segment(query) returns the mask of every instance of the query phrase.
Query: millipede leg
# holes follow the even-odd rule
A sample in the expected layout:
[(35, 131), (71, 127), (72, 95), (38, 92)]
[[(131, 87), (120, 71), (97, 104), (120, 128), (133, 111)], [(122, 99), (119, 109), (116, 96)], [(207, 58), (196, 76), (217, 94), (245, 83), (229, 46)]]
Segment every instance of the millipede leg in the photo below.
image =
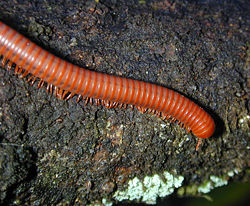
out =
[(10, 71), (12, 67), (13, 63), (9, 61), (6, 66), (7, 70)]
[(38, 84), (37, 88), (42, 88), (44, 84), (44, 82), (41, 78)]
[(77, 100), (76, 99), (77, 104), (82, 98), (82, 95), (79, 94)]
[(1, 61), (1, 67), (5, 67), (6, 63), (8, 60), (7, 58), (3, 56), (2, 60)]
[(29, 77), (27, 81), (30, 82), (31, 80), (31, 85), (33, 86), (35, 82), (35, 81), (37, 78), (37, 77), (33, 75)]
[(96, 105), (99, 106), (101, 104), (100, 99), (96, 99), (94, 100)]
[(89, 97), (86, 97), (84, 105), (85, 107), (87, 105), (89, 101)]
[(197, 152), (202, 141), (202, 138), (198, 138), (198, 141), (196, 146), (196, 150)]

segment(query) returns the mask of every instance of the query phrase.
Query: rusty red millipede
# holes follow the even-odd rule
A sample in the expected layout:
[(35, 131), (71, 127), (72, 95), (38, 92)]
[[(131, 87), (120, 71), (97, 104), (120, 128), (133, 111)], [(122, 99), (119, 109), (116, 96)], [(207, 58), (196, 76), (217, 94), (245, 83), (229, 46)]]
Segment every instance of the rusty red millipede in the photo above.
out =
[(152, 113), (157, 115), (164, 119), (171, 119), (173, 122), (177, 120), (180, 125), (198, 137), (198, 142), (196, 148), (197, 151), (202, 138), (209, 138), (213, 133), (215, 129), (215, 123), (211, 116), (196, 104), (187, 98), (180, 94), (164, 87), (141, 81), (104, 74), (92, 71), (76, 66), (57, 57), (38, 46), (25, 37), (0, 21), (0, 44), (1, 66), (10, 69), (14, 66), (15, 73), (21, 78), (28, 75), (28, 80), (33, 85), (37, 78), (39, 78), (38, 87), (42, 87), (47, 81), (47, 91), (55, 93), (56, 97), (67, 100), (75, 95), (79, 95), (77, 101), (84, 97), (86, 102), (90, 101), (98, 104), (102, 104), (109, 108), (116, 107), (122, 108), (128, 105), (134, 105), (139, 111)]

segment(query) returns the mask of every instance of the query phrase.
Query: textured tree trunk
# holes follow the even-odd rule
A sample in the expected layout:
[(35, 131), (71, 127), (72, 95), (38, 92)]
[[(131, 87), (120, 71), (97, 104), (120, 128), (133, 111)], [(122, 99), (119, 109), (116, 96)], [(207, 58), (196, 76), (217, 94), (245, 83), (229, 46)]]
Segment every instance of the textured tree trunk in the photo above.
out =
[(194, 151), (197, 139), (174, 122), (163, 120), (152, 114), (143, 114), (135, 109), (108, 109), (102, 106), (87, 104), (83, 101), (76, 103), (77, 96), (63, 102), (47, 92), (45, 88), (37, 89), (38, 79), (32, 87), (26, 78), (20, 79), (12, 72), (0, 67), (0, 204), (18, 204), (45, 205), (58, 204), (75, 205), (98, 204), (110, 205), (124, 201), (141, 202), (154, 205), (158, 197), (162, 198), (172, 194), (183, 196), (202, 196), (217, 187), (239, 180), (243, 182), (249, 180), (247, 169), (249, 165), (249, 124), (247, 87), (249, 66), (249, 9), (244, 1), (215, 3), (210, 1), (191, 3), (180, 1), (56, 1), (36, 1), (0, 1), (0, 20), (18, 31), (48, 51), (74, 64), (96, 71), (157, 84), (174, 90), (193, 100), (213, 116), (217, 130), (211, 138), (203, 140), (198, 151)]

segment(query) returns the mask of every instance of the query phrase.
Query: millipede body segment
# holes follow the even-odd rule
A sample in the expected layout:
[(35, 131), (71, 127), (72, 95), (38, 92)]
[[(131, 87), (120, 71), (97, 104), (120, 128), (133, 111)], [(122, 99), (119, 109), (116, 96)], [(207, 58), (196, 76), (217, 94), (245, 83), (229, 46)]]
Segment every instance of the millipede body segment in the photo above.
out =
[(161, 118), (171, 118), (173, 121), (178, 120), (184, 128), (196, 135), (199, 139), (196, 149), (198, 149), (201, 138), (209, 138), (213, 133), (215, 128), (215, 124), (211, 116), (196, 104), (187, 98), (180, 94), (164, 87), (141, 81), (134, 80), (100, 73), (81, 68), (63, 60), (48, 52), (35, 44), (25, 37), (0, 21), (0, 54), (2, 59), (1, 65), (10, 68), (15, 64), (15, 72), (22, 77), (29, 75), (28, 80), (34, 83), (38, 77), (40, 80), (38, 86), (42, 86), (47, 81), (47, 90), (55, 92), (56, 96), (62, 99), (68, 99), (75, 95), (88, 99), (90, 98), (95, 100), (95, 102), (99, 102), (110, 108), (115, 106), (132, 105), (136, 106), (142, 112), (147, 111), (158, 114)]

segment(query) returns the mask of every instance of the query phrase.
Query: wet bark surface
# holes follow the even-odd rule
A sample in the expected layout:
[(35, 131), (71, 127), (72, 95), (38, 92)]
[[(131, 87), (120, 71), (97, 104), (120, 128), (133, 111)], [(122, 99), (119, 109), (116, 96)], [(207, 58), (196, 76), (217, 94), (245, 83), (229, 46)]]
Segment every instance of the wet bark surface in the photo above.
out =
[(104, 198), (110, 199), (117, 189), (126, 188), (128, 180), (134, 177), (142, 178), (147, 175), (168, 171), (185, 177), (184, 185), (202, 184), (211, 175), (220, 176), (236, 170), (240, 172), (231, 181), (249, 179), (246, 169), (249, 165), (249, 105), (247, 91), (249, 84), (249, 7), (245, 1), (230, 1), (218, 3), (211, 1), (190, 2), (186, 1), (83, 1), (36, 1), (0, 1), (0, 20), (18, 31), (52, 53), (76, 65), (100, 72), (149, 82), (171, 88), (192, 99), (212, 115), (216, 123), (216, 131), (214, 135), (203, 142), (198, 152), (194, 151), (198, 139), (183, 129), (177, 124), (162, 120), (150, 114), (142, 114), (136, 110), (108, 109), (104, 107), (76, 102), (76, 97), (66, 101), (62, 101), (47, 93), (45, 89), (39, 89), (14, 75), (13, 71), (0, 68), (0, 145), (1, 157), (0, 178), (1, 188), (0, 203), (11, 204), (21, 204), (28, 203), (34, 205), (65, 204), (86, 204)]

